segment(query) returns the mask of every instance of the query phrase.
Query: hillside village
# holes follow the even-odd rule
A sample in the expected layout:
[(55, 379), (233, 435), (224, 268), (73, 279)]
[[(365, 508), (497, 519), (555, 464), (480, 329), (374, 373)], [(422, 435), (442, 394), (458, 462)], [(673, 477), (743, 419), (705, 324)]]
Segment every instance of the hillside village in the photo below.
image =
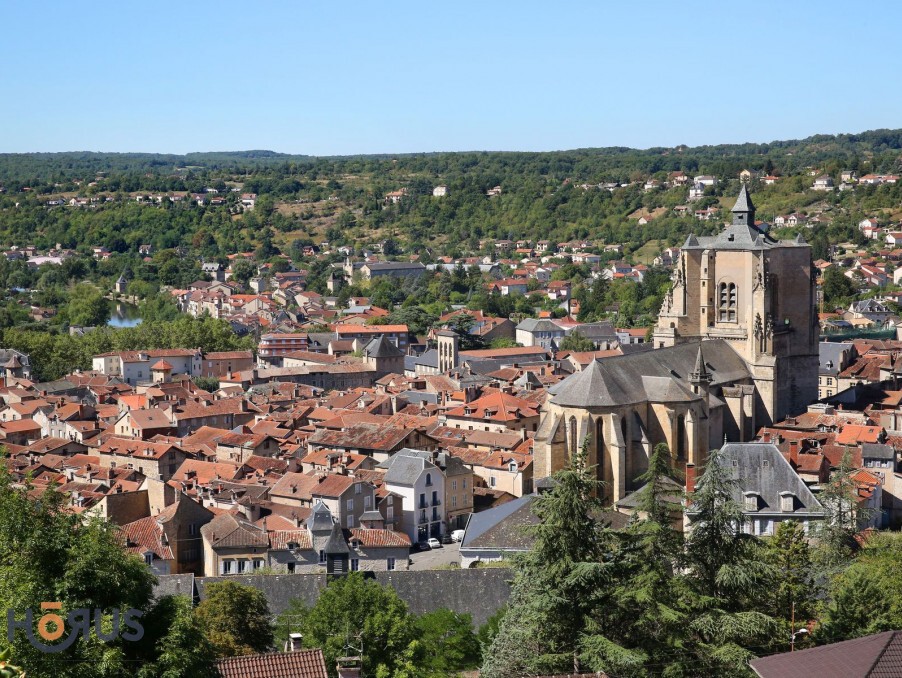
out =
[[(556, 257), (541, 254), (549, 242), (494, 242), (499, 251), (515, 250), (523, 258), (444, 261), (433, 266), (467, 264), (491, 274), (505, 266), (513, 270), (493, 283), (500, 295), (522, 295), (528, 288), (553, 300), (565, 315), (547, 313), (517, 322), (459, 308), (419, 336), (405, 324), (384, 324), (391, 311), (358, 296), (345, 303), (307, 290), (303, 269), (251, 278), (251, 295), (230, 283), (229, 267), (203, 265), (210, 278), (170, 292), (184, 313), (226, 319), (235, 327), (264, 329), (255, 350), (210, 352), (190, 347), (111, 352), (94, 356), (92, 366), (51, 381), (37, 381), (30, 356), (13, 349), (3, 349), (0, 430), (11, 474), (39, 490), (56, 485), (67, 494), (71, 512), (102, 516), (120, 527), (124, 543), (157, 574), (192, 573), (197, 576), (408, 569), (416, 560), (414, 553), (460, 541), (454, 564), (468, 568), (503, 558), (520, 547), (491, 537), (491, 525), (511, 519), (549, 474), (548, 459), (535, 460), (537, 440), (546, 441), (553, 412), (602, 366), (621, 371), (657, 348), (650, 329), (617, 328), (609, 322), (579, 322), (569, 286), (549, 279)], [(819, 354), (814, 397), (771, 420), (760, 410), (746, 412), (741, 426), (723, 434), (738, 451), (748, 443), (786, 471), (765, 487), (756, 473), (738, 477), (751, 534), (769, 535), (780, 520), (802, 520), (807, 527), (826, 514), (816, 497), (847, 456), (851, 459), (865, 527), (896, 527), (902, 522), (900, 363), (895, 299), (888, 296), (853, 303), (847, 310), (813, 316), (818, 329), (890, 328), (892, 338), (815, 342)], [(426, 265), (349, 257), (332, 269), (328, 279), (427, 276)], [(748, 228), (757, 239), (746, 248), (775, 247), (743, 188), (729, 229)], [(685, 451), (682, 429), (656, 434), (682, 463), (702, 463), (705, 449)], [(674, 290), (679, 289), (695, 235), (682, 247), (663, 250), (659, 266), (674, 266)], [(619, 262), (593, 270), (598, 278), (641, 278), (644, 269)], [(628, 517), (635, 509), (630, 479), (614, 494), (615, 508)], [(855, 258), (847, 273), (880, 269), (878, 261)], [(576, 259), (588, 243), (558, 243), (555, 247)], [(706, 371), (700, 348), (695, 372), (680, 376), (692, 384)], [(840, 262), (813, 261), (813, 281)], [(462, 348), (473, 336), (482, 339), (482, 349)], [(580, 351), (566, 348), (568, 338), (579, 337)], [(214, 380), (215, 389), (200, 388), (198, 379)], [(790, 246), (811, 250), (799, 237)], [(687, 470), (686, 485), (691, 492), (694, 475)], [(641, 430), (653, 425), (642, 413)], [(796, 497), (789, 507), (779, 497)]]
[[(114, 526), (120, 543), (164, 583), (244, 581), (249, 577), (431, 571), (451, 584), (449, 572), (505, 567), (532, 547), (535, 503), (573, 458), (586, 454), (612, 529), (623, 530), (644, 516), (644, 478), (654, 451), (663, 446), (675, 471), (662, 490), (680, 506), (675, 525), (688, 539), (700, 514), (692, 500), (712, 450), (729, 471), (745, 535), (770, 538), (787, 522), (812, 539), (836, 517), (835, 485), (850, 485), (854, 532), (862, 536), (902, 526), (902, 266), (902, 214), (891, 207), (898, 176), (805, 166), (791, 174), (763, 168), (729, 176), (665, 170), (624, 181), (576, 182), (566, 178), (557, 189), (583, 199), (624, 201), (618, 218), (634, 240), (569, 233), (570, 238), (483, 235), (452, 246), (437, 239), (428, 247), (386, 227), (365, 241), (336, 228), (323, 208), (345, 202), (336, 194), (280, 200), (233, 180), (186, 191), (105, 191), (106, 176), (37, 195), (22, 185), (0, 197), (6, 219), (22, 210), (68, 219), (102, 218), (106, 210), (138, 210), (133, 214), (268, 225), (227, 255), (212, 245), (162, 243), (141, 233), (110, 248), (104, 240), (46, 243), (49, 232), (15, 238), (3, 248), (0, 269), (8, 279), (7, 318), (0, 355), (0, 441), (13, 485), (37, 496), (53, 488), (63, 493), (66, 511), (86, 519), (97, 515)], [(108, 308), (134, 307), (148, 329), (195, 321), (219, 333), (187, 345), (108, 327), (101, 312), (92, 323), (76, 324), (68, 307), (87, 291)], [(389, 219), (455, 198), (453, 181), (428, 189), (400, 186), (378, 194), (373, 212)], [(293, 240), (269, 226), (297, 207), (318, 224)], [(497, 203), (512, 198), (503, 181), (480, 190), (478, 199)], [(70, 298), (53, 290), (67, 274)], [(57, 346), (80, 348), (60, 361)], [(117, 347), (84, 355), (89, 346)]]

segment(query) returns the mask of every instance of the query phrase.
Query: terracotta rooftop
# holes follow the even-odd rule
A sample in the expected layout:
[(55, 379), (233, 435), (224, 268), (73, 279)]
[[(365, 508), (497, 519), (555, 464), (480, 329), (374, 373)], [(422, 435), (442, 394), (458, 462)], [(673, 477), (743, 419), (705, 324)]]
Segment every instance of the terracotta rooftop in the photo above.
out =
[(324, 658), (321, 649), (276, 652), (227, 658), (218, 660), (217, 665), (221, 678), (328, 678)]

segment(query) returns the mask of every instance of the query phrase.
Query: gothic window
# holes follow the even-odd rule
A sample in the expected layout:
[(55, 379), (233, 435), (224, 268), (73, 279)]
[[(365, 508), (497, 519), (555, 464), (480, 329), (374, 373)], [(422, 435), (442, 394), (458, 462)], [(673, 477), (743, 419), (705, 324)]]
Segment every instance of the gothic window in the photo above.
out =
[(596, 419), (596, 425), (595, 438), (598, 451), (598, 458), (600, 462), (603, 453), (604, 439), (604, 422), (601, 416)]
[(677, 418), (676, 452), (677, 460), (684, 460), (686, 452), (686, 433), (685, 416), (681, 414)]
[(577, 447), (577, 423), (575, 417), (571, 417), (569, 423), (569, 432), (570, 442), (569, 446), (571, 455), (576, 453)]
[(732, 283), (720, 283), (718, 287), (719, 317), (719, 322), (736, 322), (737, 318), (738, 300), (737, 286)]

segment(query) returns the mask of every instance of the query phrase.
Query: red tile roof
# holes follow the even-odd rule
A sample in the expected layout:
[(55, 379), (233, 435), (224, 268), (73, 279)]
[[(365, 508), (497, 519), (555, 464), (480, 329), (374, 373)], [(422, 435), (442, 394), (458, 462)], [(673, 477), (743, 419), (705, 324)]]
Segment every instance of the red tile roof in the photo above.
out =
[(290, 651), (250, 655), (220, 659), (217, 665), (221, 678), (328, 678), (324, 658), (321, 649)]

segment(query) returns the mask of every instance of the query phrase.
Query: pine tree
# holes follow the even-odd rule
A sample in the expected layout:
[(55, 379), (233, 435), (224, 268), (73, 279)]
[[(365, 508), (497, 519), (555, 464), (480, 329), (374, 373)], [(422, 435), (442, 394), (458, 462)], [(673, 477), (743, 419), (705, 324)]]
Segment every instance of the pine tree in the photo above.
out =
[(620, 545), (613, 557), (617, 573), (617, 582), (613, 589), (611, 604), (602, 609), (603, 615), (594, 620), (584, 643), (584, 659), (592, 669), (623, 676), (640, 676), (660, 672), (660, 668), (671, 664), (683, 653), (682, 638), (687, 621), (686, 598), (688, 593), (685, 584), (678, 574), (682, 551), (682, 533), (675, 528), (675, 522), (682, 517), (680, 504), (674, 495), (681, 495), (679, 489), (667, 481), (672, 478), (673, 471), (670, 464), (670, 450), (666, 444), (658, 444), (649, 460), (649, 470), (638, 479), (645, 483), (638, 491), (637, 514), (642, 517), (633, 521), (620, 535)]
[(766, 556), (768, 562), (780, 575), (769, 589), (769, 612), (779, 623), (781, 630), (774, 639), (772, 647), (775, 652), (786, 651), (786, 641), (794, 631), (802, 627), (815, 613), (815, 600), (817, 589), (814, 578), (809, 544), (802, 525), (794, 520), (786, 520), (779, 523), (774, 535), (766, 545)]
[(687, 581), (693, 592), (693, 616), (688, 626), (689, 636), (686, 643), (696, 653), (693, 661), (695, 673), (745, 675), (749, 674), (748, 661), (755, 656), (752, 650), (767, 646), (777, 631), (777, 623), (766, 611), (766, 595), (776, 578), (773, 570), (765, 561), (760, 540), (742, 532), (743, 517), (741, 507), (734, 498), (737, 481), (730, 476), (720, 450), (711, 451), (704, 473), (699, 480), (697, 491), (689, 498), (692, 523), (686, 544)]
[(514, 561), (515, 575), (507, 611), (482, 668), (483, 678), (514, 678), (525, 675), (574, 671), (579, 672), (580, 640), (589, 614), (593, 610), (607, 577), (607, 567), (600, 561), (610, 541), (608, 530), (596, 518), (601, 508), (598, 498), (600, 484), (593, 476), (593, 468), (586, 466), (588, 438), (580, 452), (574, 455), (569, 466), (553, 476), (554, 488), (533, 500), (533, 509), (539, 522), (529, 529), (535, 538), (532, 550)]

